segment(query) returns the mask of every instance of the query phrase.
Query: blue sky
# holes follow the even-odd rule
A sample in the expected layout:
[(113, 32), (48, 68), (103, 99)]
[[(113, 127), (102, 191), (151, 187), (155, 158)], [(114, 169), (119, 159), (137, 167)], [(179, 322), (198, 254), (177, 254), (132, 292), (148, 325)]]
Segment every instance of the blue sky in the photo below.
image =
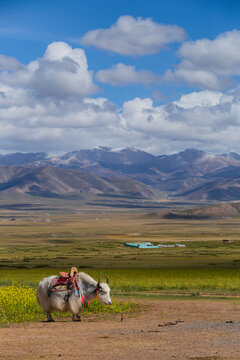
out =
[(87, 2), (74, 0), (40, 0), (0, 0), (0, 152), (31, 151), (62, 152), (99, 146), (118, 148), (131, 146), (157, 154), (170, 153), (192, 147), (215, 153), (235, 151), (240, 152), (239, 134), (240, 118), (240, 97), (239, 86), (240, 64), (240, 1), (173, 0), (165, 1), (158, 0), (146, 2), (141, 0), (125, 1), (104, 0)]

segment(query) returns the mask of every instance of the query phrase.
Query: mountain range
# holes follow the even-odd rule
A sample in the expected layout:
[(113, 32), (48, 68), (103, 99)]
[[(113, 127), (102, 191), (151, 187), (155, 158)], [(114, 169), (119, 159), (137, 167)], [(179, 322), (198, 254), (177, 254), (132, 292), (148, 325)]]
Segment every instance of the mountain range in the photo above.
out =
[(188, 149), (172, 155), (155, 155), (133, 148), (115, 150), (105, 147), (99, 147), (91, 150), (80, 150), (67, 153), (63, 155), (48, 155), (44, 153), (19, 153), (0, 155), (0, 191), (10, 191), (28, 193), (33, 195), (48, 196), (79, 193), (114, 194), (141, 197), (152, 197), (165, 198), (182, 197), (193, 200), (213, 200), (228, 201), (240, 199), (240, 155), (235, 153), (212, 155), (196, 149)]

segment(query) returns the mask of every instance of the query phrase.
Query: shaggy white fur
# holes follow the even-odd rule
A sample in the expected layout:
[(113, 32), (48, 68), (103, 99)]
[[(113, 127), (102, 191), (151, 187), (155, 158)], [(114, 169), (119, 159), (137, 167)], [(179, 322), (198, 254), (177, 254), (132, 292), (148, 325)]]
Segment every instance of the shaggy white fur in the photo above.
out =
[[(37, 300), (39, 304), (43, 309), (47, 316), (48, 321), (54, 321), (51, 315), (51, 311), (70, 312), (73, 314), (73, 320), (80, 320), (80, 313), (82, 309), (81, 298), (78, 294), (77, 289), (69, 290), (71, 291), (53, 292), (49, 292), (49, 288), (52, 280), (58, 276), (54, 275), (43, 279), (39, 284), (37, 291)], [(99, 299), (104, 304), (108, 305), (112, 303), (110, 295), (110, 289), (107, 283), (98, 283), (86, 273), (81, 272), (78, 275), (77, 279), (80, 290), (80, 292), (83, 297), (85, 302), (88, 302), (96, 298), (96, 292), (98, 289)], [(68, 301), (64, 300), (65, 296), (69, 296)]]

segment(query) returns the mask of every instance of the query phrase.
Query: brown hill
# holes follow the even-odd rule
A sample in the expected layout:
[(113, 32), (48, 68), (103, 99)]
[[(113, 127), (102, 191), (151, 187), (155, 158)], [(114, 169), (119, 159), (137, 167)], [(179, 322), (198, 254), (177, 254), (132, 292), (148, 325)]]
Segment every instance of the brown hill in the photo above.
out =
[(163, 194), (159, 191), (139, 182), (125, 178), (111, 178), (95, 176), (78, 170), (58, 168), (49, 166), (47, 167), (39, 167), (35, 168), (31, 167), (0, 167), (0, 190), (5, 192), (9, 191), (17, 193), (23, 193), (40, 196), (51, 196), (77, 194), (83, 193), (104, 194), (116, 194), (124, 196), (143, 197), (163, 197)]
[(240, 178), (238, 177), (236, 178), (226, 178), (214, 181), (208, 182), (208, 183), (192, 189), (188, 191), (181, 194), (181, 196), (184, 196), (192, 200), (216, 200), (223, 201), (240, 200)]
[(160, 211), (149, 214), (147, 215), (156, 218), (179, 219), (200, 219), (223, 218), (227, 218), (240, 217), (240, 202), (235, 202), (233, 203), (225, 203), (217, 205), (210, 206), (206, 206), (198, 208), (182, 210)]
[(203, 216), (215, 218), (234, 217), (239, 217), (240, 215), (240, 206), (239, 208), (240, 203), (233, 204), (229, 203), (225, 203), (223, 204), (219, 204), (219, 205), (203, 207), (192, 212), (196, 216), (204, 217)]

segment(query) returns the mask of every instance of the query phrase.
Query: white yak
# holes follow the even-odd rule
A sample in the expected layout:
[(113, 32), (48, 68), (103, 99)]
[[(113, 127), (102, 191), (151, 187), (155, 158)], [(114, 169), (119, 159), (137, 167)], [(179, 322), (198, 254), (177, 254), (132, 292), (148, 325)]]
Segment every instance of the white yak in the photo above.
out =
[(54, 321), (51, 314), (52, 311), (71, 312), (73, 316), (72, 319), (79, 321), (81, 320), (80, 316), (80, 312), (82, 309), (82, 297), (83, 297), (85, 304), (94, 299), (98, 296), (99, 300), (104, 304), (111, 305), (112, 303), (110, 295), (110, 289), (108, 285), (108, 277), (107, 279), (107, 283), (101, 283), (99, 278), (98, 282), (85, 273), (81, 272), (77, 276), (77, 282), (79, 287), (80, 293), (80, 298), (76, 287), (75, 289), (58, 292), (49, 291), (52, 281), (59, 277), (54, 275), (43, 279), (39, 284), (37, 291), (37, 300), (39, 304), (43, 309), (47, 316), (47, 320), (50, 322)]

